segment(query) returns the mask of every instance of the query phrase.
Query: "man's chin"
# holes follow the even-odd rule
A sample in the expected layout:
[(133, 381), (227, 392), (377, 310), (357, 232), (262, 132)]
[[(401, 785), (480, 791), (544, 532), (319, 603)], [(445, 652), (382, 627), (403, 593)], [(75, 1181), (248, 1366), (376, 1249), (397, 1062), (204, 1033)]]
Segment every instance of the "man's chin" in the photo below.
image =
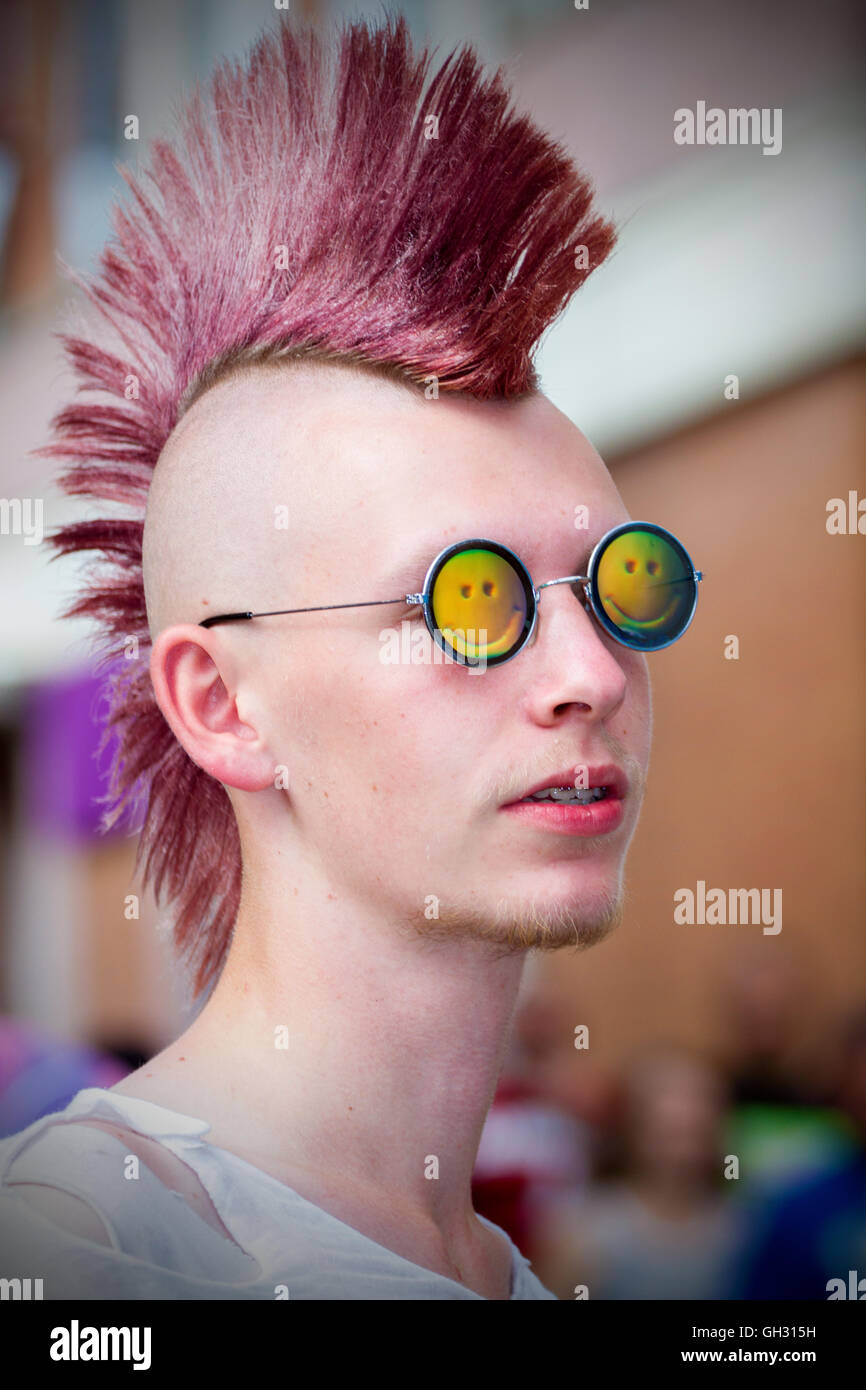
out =
[(501, 899), (488, 909), (468, 908), (462, 905), (440, 903), (438, 917), (430, 921), (423, 913), (409, 923), (420, 936), (430, 940), (476, 939), (499, 945), (508, 951), (542, 950), (549, 951), (566, 948), (586, 949), (607, 937), (623, 920), (624, 893), (620, 887), (616, 892), (600, 895), (597, 889), (591, 899), (579, 903), (536, 899), (528, 900)]

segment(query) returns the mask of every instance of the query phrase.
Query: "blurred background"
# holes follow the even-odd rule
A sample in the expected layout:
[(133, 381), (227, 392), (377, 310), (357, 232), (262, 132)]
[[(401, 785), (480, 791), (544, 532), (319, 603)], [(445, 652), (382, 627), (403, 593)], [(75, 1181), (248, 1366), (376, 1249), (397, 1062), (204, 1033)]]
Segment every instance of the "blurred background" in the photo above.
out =
[[(632, 515), (671, 527), (704, 572), (698, 618), (684, 641), (651, 658), (656, 725), (648, 797), (629, 860), (627, 917), (620, 929), (591, 952), (529, 962), (509, 1058), (478, 1152), (476, 1207), (506, 1228), (561, 1298), (823, 1297), (826, 1279), (866, 1269), (866, 549), (863, 54), (854, 0), (732, 0), (728, 3), (538, 0), (403, 0), (414, 33), (447, 51), (468, 39), (488, 64), (507, 63), (516, 101), (571, 150), (620, 228), (619, 246), (545, 338), (539, 358), (543, 388), (601, 450)], [(46, 544), (31, 543), (15, 520), (40, 500), (46, 532), (82, 510), (53, 487), (55, 465), (32, 456), (72, 388), (53, 333), (80, 312), (57, 261), (92, 269), (108, 232), (120, 161), (135, 164), (151, 138), (169, 130), (172, 107), (222, 54), (241, 56), (276, 7), (242, 0), (72, 0), (64, 5), (6, 0), (0, 57), (0, 849), (0, 1134), (11, 1134), (88, 1086), (109, 1086), (177, 1035), (190, 1016), (183, 980), (173, 971), (166, 924), (134, 879), (135, 840), (126, 832), (100, 835), (99, 689), (84, 623), (58, 620), (76, 582), (73, 563), (49, 564)], [(782, 151), (768, 156), (759, 145), (677, 145), (673, 112), (697, 105), (782, 109)], [(783, 926), (675, 924), (673, 893), (697, 886), (782, 890)], [(327, 0), (291, 0), (292, 16), (321, 23), (382, 8)], [(828, 505), (837, 497), (854, 521), (843, 535), (827, 532)], [(141, 139), (124, 138), (135, 114)]]

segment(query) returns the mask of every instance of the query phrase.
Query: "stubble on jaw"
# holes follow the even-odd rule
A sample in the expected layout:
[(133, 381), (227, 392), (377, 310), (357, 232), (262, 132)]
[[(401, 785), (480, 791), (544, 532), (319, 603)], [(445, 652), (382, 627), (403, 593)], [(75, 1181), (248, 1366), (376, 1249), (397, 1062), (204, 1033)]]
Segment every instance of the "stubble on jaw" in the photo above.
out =
[(603, 940), (621, 924), (624, 917), (625, 889), (619, 882), (615, 890), (606, 894), (590, 908), (579, 902), (552, 902), (537, 898), (517, 901), (503, 897), (488, 907), (468, 907), (462, 904), (450, 906), (444, 899), (437, 904), (438, 916), (430, 918), (425, 914), (429, 909), (423, 904), (406, 918), (406, 930), (418, 939), (433, 943), (448, 943), (474, 941), (489, 943), (497, 956), (533, 950), (545, 952), (569, 948), (583, 951)]

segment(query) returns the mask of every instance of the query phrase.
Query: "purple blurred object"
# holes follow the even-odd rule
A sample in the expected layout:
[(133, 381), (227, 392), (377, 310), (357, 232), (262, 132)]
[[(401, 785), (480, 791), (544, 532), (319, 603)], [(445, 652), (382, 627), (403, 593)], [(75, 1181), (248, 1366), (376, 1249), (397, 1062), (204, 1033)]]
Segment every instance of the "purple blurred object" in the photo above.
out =
[[(104, 696), (109, 673), (97, 674), (89, 669), (76, 675), (56, 677), (33, 686), (26, 691), (22, 722), (23, 805), (27, 823), (41, 835), (77, 842), (101, 837), (101, 818), (108, 806), (99, 799), (107, 794), (114, 736), (100, 755), (98, 751), (108, 707)], [(133, 827), (131, 815), (126, 814), (108, 834), (128, 834)]]
[(63, 1109), (79, 1090), (89, 1087), (110, 1088), (130, 1072), (129, 1066), (108, 1054), (77, 1044), (50, 1037), (33, 1027), (11, 1019), (0, 1019), (0, 1138), (17, 1133), (43, 1115)]

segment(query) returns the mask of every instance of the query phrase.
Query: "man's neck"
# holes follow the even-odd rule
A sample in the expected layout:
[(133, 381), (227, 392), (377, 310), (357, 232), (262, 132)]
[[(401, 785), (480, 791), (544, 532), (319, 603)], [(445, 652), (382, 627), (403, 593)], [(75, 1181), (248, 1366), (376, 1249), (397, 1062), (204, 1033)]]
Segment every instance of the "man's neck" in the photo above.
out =
[(134, 1076), (126, 1090), (210, 1121), (208, 1141), (236, 1153), (388, 1248), (472, 1285), (503, 1260), (502, 1242), (478, 1222), (471, 1207), (471, 1179), (480, 1135), (502, 1065), (524, 959), (469, 938), (433, 942), (332, 910), (301, 918), (292, 899), (289, 917), (262, 909), (262, 896), (239, 913), (230, 955), (213, 994), (187, 1031)]

